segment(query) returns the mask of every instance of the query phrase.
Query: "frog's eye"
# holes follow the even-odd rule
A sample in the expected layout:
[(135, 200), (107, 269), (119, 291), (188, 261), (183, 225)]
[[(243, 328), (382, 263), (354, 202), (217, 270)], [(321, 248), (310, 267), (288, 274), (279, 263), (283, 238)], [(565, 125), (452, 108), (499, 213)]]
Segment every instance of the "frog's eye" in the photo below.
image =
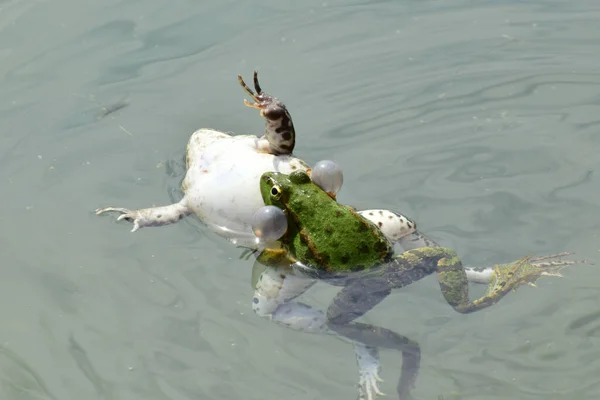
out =
[(282, 192), (280, 187), (276, 185), (274, 185), (271, 189), (270, 193), (272, 198), (275, 200), (278, 200), (281, 196), (281, 194)]

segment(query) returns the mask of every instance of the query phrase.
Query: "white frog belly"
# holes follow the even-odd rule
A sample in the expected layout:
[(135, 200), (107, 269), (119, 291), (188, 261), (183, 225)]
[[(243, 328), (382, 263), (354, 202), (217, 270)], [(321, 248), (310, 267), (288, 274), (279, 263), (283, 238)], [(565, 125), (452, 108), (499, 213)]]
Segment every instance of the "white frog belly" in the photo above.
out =
[(256, 150), (256, 136), (228, 136), (212, 142), (190, 157), (190, 164), (184, 181), (187, 205), (200, 219), (216, 232), (227, 237), (254, 237), (251, 226), (254, 213), (264, 205), (259, 184), (261, 175), (269, 170), (288, 174), (299, 169), (305, 170), (309, 167), (302, 161), (294, 157), (261, 153)]

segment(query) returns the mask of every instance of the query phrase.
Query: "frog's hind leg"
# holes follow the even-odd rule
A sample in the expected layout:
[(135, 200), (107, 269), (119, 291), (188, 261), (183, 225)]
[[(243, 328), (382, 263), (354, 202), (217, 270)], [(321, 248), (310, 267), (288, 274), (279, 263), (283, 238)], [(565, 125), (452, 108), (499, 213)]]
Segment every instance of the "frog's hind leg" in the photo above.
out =
[(294, 275), (285, 267), (265, 267), (257, 261), (254, 265), (255, 272), (260, 272), (255, 287), (252, 309), (257, 315), (294, 330), (309, 333), (332, 335), (350, 340), (353, 346), (359, 371), (359, 399), (372, 400), (382, 394), (378, 389), (380, 366), (377, 347), (389, 348), (402, 351), (403, 357), (402, 377), (398, 387), (398, 392), (407, 394), (411, 387), (419, 367), (420, 351), (418, 344), (390, 330), (365, 324), (350, 324), (346, 326), (332, 326), (327, 319), (327, 315), (322, 311), (300, 302), (293, 301), (311, 287), (317, 281), (305, 277)]
[(111, 207), (101, 208), (94, 211), (98, 215), (108, 212), (116, 212), (121, 214), (117, 219), (118, 221), (123, 220), (130, 221), (133, 225), (131, 232), (134, 232), (143, 227), (158, 226), (171, 224), (177, 222), (191, 213), (184, 198), (179, 202), (165, 206), (150, 208), (136, 210), (132, 210), (124, 208)]
[[(358, 211), (359, 214), (378, 226), (387, 238), (393, 243), (398, 243), (404, 251), (412, 250), (426, 247), (429, 248), (441, 246), (433, 240), (416, 229), (416, 223), (403, 215), (389, 210), (372, 209), (368, 210)], [(465, 271), (467, 276), (468, 281), (474, 283), (489, 284), (493, 276), (493, 268), (473, 268), (465, 267)]]
[(447, 302), (457, 311), (461, 313), (470, 313), (490, 306), (494, 304), (511, 291), (524, 284), (533, 285), (540, 276), (560, 276), (560, 269), (577, 262), (559, 259), (566, 253), (537, 258), (526, 257), (512, 263), (498, 265), (490, 269), (473, 269), (472, 272), (479, 273), (482, 281), (488, 280), (488, 288), (485, 294), (481, 298), (471, 301), (469, 297), (467, 272), (463, 267), (461, 261), (453, 250), (439, 247), (434, 248), (424, 248), (408, 251), (396, 257), (386, 271), (385, 275), (393, 288), (400, 288), (427, 275), (437, 271), (441, 290)]
[(405, 251), (423, 247), (440, 247), (437, 243), (417, 230), (416, 222), (399, 213), (390, 210), (376, 209), (357, 211), (357, 213), (370, 221), (379, 227), (383, 234), (393, 243), (398, 243)]
[(240, 74), (238, 77), (238, 81), (242, 87), (251, 97), (254, 103), (244, 100), (244, 104), (249, 107), (255, 108), (260, 110), (260, 115), (266, 119), (266, 128), (264, 137), (260, 138), (257, 145), (259, 151), (277, 155), (284, 154), (291, 154), (295, 146), (295, 129), (290, 115), (285, 105), (275, 97), (267, 93), (263, 92), (259, 84), (256, 70), (254, 73), (254, 85), (256, 93), (251, 90), (244, 81)]
[(359, 368), (360, 377), (359, 388), (359, 398), (372, 399), (380, 394), (376, 384), (381, 381), (379, 377), (379, 359), (377, 348), (381, 347), (400, 351), (402, 355), (402, 370), (397, 387), (397, 391), (400, 399), (406, 399), (415, 382), (420, 364), (420, 349), (418, 343), (385, 328), (359, 323), (353, 321), (367, 312), (389, 295), (391, 291), (389, 281), (384, 277), (378, 276), (374, 277), (363, 277), (348, 284), (338, 293), (327, 310), (327, 320), (329, 328), (337, 333), (362, 345), (355, 344), (355, 351)]
[[(410, 234), (400, 238), (398, 242), (402, 248), (406, 251), (423, 248), (432, 248), (441, 247), (437, 242), (418, 231), (415, 231)], [(493, 276), (493, 268), (480, 268), (464, 267), (464, 272), (465, 270), (467, 280), (472, 283), (481, 284), (489, 284)]]
[(357, 213), (377, 226), (390, 242), (395, 243), (401, 239), (407, 237), (416, 232), (416, 223), (415, 223), (403, 215), (390, 210), (374, 209), (369, 209), (367, 210), (357, 211)]
[(408, 399), (410, 392), (414, 387), (420, 367), (421, 353), (419, 343), (388, 329), (368, 324), (354, 322), (346, 325), (338, 325), (331, 327), (340, 335), (353, 341), (359, 372), (359, 399), (373, 399), (378, 395), (383, 395), (378, 387), (378, 383), (383, 382), (379, 375), (381, 369), (380, 365), (378, 348), (384, 348), (399, 351), (402, 355), (402, 367), (397, 386), (397, 392), (401, 400)]
[[(543, 276), (562, 277), (561, 270), (567, 266), (579, 263), (585, 263), (585, 261), (562, 260), (562, 257), (573, 254), (566, 252), (547, 256), (535, 257), (525, 257), (511, 263), (497, 265), (492, 268), (482, 269), (474, 269), (474, 271), (480, 272), (489, 278), (488, 287), (484, 296), (472, 302), (464, 301), (456, 311), (463, 312), (472, 312), (489, 306), (497, 302), (508, 293), (515, 290), (522, 285), (527, 285), (535, 287), (536, 280)], [(439, 284), (442, 285), (441, 279)]]

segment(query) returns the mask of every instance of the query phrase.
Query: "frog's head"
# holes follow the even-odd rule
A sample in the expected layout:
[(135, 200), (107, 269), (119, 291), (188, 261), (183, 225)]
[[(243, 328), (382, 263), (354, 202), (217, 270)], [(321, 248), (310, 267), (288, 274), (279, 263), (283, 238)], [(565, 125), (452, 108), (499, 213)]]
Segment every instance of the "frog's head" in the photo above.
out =
[(267, 172), (262, 175), (260, 181), (260, 190), (265, 205), (255, 213), (253, 224), (253, 230), (256, 236), (264, 240), (277, 240), (287, 231), (289, 235), (288, 240), (294, 237), (295, 233), (300, 226), (306, 226), (318, 220), (320, 216), (315, 215), (315, 209), (322, 209), (325, 202), (335, 202), (330, 195), (324, 192), (308, 175), (304, 170), (297, 170), (288, 175), (276, 172)]
[[(310, 230), (318, 230), (324, 214), (328, 214), (325, 210), (335, 202), (328, 194), (315, 183), (311, 179), (304, 170), (293, 171), (289, 175), (276, 172), (267, 172), (262, 175), (260, 181), (261, 195), (266, 206), (274, 206), (283, 211), (287, 220), (286, 226), (291, 235), (288, 239), (292, 238), (300, 227)], [(278, 222), (276, 226), (280, 226), (282, 222)]]
[(261, 176), (260, 187), (262, 197), (266, 205), (272, 205), (280, 208), (283, 210), (291, 210), (295, 212), (300, 210), (293, 210), (292, 201), (295, 204), (309, 197), (318, 191), (322, 192), (322, 189), (313, 183), (308, 175), (304, 170), (295, 171), (288, 175), (276, 172), (266, 172)]

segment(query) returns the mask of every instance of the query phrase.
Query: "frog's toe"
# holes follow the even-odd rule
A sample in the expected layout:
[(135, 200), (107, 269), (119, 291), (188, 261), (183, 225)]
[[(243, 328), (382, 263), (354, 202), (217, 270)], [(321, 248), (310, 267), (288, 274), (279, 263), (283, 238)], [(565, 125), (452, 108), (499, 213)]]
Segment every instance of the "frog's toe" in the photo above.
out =
[(375, 400), (379, 396), (385, 396), (385, 394), (380, 391), (377, 384), (383, 381), (377, 376), (362, 376), (358, 386), (359, 392), (358, 400)]
[(133, 225), (131, 232), (133, 232), (137, 231), (140, 227), (140, 220), (139, 216), (137, 212), (128, 212), (121, 215), (117, 218), (117, 221), (125, 220), (131, 222)]
[(526, 257), (512, 263), (498, 265), (494, 268), (493, 277), (488, 290), (492, 292), (506, 292), (510, 290), (514, 290), (518, 287), (524, 284), (535, 287), (535, 283), (537, 279), (543, 276), (558, 277), (562, 277), (561, 270), (570, 265), (581, 263), (585, 263), (585, 261), (564, 260), (561, 258), (572, 253), (560, 253), (554, 255), (538, 257)]
[(541, 272), (541, 276), (547, 276), (562, 277), (561, 270), (567, 266), (579, 263), (586, 263), (586, 261), (584, 260), (575, 261), (571, 260), (563, 260), (562, 257), (574, 254), (572, 253), (564, 252), (558, 254), (547, 256), (543, 256), (531, 258), (530, 262), (535, 266), (544, 270)]
[(118, 216), (117, 221), (125, 220), (131, 222), (133, 225), (131, 232), (137, 231), (140, 227), (140, 216), (138, 211), (126, 209), (127, 208), (109, 207), (98, 209), (95, 212), (97, 216), (106, 212), (117, 212), (122, 214)]
[(99, 215), (106, 212), (114, 212), (127, 213), (131, 211), (129, 209), (113, 207), (106, 207), (104, 208), (100, 208), (95, 210), (96, 215)]

